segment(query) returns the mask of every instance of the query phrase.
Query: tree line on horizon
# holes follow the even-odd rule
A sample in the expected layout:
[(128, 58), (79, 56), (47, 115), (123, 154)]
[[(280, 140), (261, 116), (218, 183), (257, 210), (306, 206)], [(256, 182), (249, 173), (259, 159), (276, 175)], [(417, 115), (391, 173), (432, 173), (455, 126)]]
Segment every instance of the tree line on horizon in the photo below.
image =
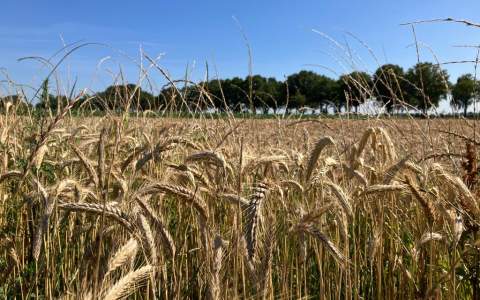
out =
[[(421, 62), (406, 70), (396, 64), (387, 64), (380, 67), (371, 75), (365, 72), (357, 71), (342, 75), (337, 80), (311, 71), (302, 70), (289, 76), (283, 81), (259, 75), (248, 76), (244, 79), (237, 77), (229, 79), (215, 79), (197, 83), (182, 81), (171, 82), (156, 95), (134, 84), (113, 85), (93, 95), (85, 95), (79, 102), (78, 107), (101, 111), (122, 109), (151, 111), (166, 110), (178, 112), (205, 111), (224, 111), (261, 113), (276, 112), (280, 109), (291, 110), (300, 110), (308, 107), (324, 113), (332, 112), (351, 111), (358, 112), (358, 106), (369, 100), (374, 100), (388, 112), (418, 110), (425, 114), (431, 107), (437, 107), (440, 101), (450, 95), (450, 105), (455, 109), (461, 109), (466, 117), (468, 108), (476, 97), (478, 82), (472, 74), (465, 74), (459, 77), (455, 83), (450, 83), (448, 73), (438, 65), (427, 62)], [(55, 110), (68, 104), (69, 98), (61, 95), (50, 95), (47, 82), (45, 81), (37, 108)], [(10, 102), (26, 104), (18, 94), (0, 98), (1, 103)]]

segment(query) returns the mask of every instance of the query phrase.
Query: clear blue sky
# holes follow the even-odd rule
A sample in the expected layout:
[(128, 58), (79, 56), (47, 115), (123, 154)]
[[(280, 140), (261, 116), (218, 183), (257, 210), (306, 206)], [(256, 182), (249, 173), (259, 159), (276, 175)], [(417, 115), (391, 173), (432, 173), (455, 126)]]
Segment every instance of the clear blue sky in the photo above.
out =
[[(308, 65), (322, 65), (341, 73), (352, 70), (341, 61), (345, 54), (332, 43), (311, 29), (324, 32), (342, 44), (348, 44), (357, 61), (356, 69), (374, 71), (378, 65), (367, 50), (346, 32), (352, 33), (371, 47), (380, 63), (397, 63), (407, 68), (416, 62), (415, 48), (410, 46), (413, 42), (412, 29), (399, 23), (423, 19), (451, 17), (479, 21), (480, 0), (457, 1), (447, 0), (366, 1), (260, 0), (232, 1), (228, 0), (202, 1), (120, 1), (100, 0), (66, 1), (2, 0), (0, 23), (0, 64), (17, 83), (37, 85), (46, 72), (36, 61), (17, 61), (19, 57), (30, 56), (49, 57), (62, 47), (62, 37), (66, 44), (77, 41), (105, 43), (112, 47), (90, 46), (77, 51), (63, 64), (61, 77), (66, 87), (78, 76), (80, 86), (98, 90), (111, 83), (109, 72), (117, 73), (121, 65), (128, 81), (136, 82), (139, 68), (122, 53), (138, 61), (140, 45), (152, 57), (165, 53), (159, 64), (170, 72), (175, 79), (184, 75), (187, 65), (194, 68), (190, 77), (199, 81), (205, 73), (205, 61), (209, 63), (211, 76), (217, 70), (220, 77), (245, 76), (248, 72), (248, 59), (246, 47), (238, 26), (232, 16), (238, 19), (251, 45), (253, 53), (253, 73), (280, 78), (302, 69), (312, 69), (333, 77), (337, 75), (325, 69)], [(460, 24), (439, 24), (416, 25), (418, 40), (430, 46), (441, 61), (475, 59), (476, 49), (453, 47), (457, 45), (480, 45), (480, 28), (469, 28)], [(473, 72), (473, 64), (446, 66), (453, 80), (463, 72)], [(421, 48), (421, 60), (434, 60), (428, 48)], [(156, 71), (150, 71), (159, 88), (164, 81)], [(97, 68), (99, 62), (107, 56), (103, 63)], [(6, 93), (4, 85), (0, 92)]]

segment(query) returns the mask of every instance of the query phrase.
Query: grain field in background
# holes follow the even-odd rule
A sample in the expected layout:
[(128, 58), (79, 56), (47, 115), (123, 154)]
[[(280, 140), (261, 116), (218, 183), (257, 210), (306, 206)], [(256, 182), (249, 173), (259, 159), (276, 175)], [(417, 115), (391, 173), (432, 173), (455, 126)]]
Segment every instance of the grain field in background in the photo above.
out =
[(37, 299), (201, 299), (463, 299), (480, 297), (480, 215), (475, 132), (478, 124), (467, 120), (373, 119), (366, 120), (332, 119), (299, 120), (292, 118), (261, 120), (233, 118), (168, 119), (108, 115), (104, 117), (71, 117), (68, 106), (51, 117), (31, 118), (16, 115), (13, 110), (0, 117), (0, 298)]

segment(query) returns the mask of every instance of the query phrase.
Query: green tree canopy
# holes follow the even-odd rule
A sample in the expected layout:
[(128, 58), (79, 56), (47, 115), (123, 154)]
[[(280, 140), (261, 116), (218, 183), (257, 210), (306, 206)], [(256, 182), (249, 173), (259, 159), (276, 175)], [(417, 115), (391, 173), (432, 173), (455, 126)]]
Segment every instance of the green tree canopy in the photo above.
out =
[(363, 103), (368, 99), (372, 98), (372, 80), (370, 75), (365, 72), (356, 71), (349, 74), (340, 76), (337, 87), (337, 91), (338, 105), (346, 107), (349, 109), (353, 106), (356, 112), (358, 111), (358, 106)]
[(222, 81), (222, 86), (223, 94), (228, 105), (231, 110), (238, 112), (245, 108), (249, 106), (248, 99), (248, 83), (244, 80), (238, 77), (235, 77), (231, 79), (227, 79)]
[(31, 104), (25, 101), (24, 95), (20, 95), (16, 94), (15, 95), (11, 95), (3, 97), (0, 97), (0, 111), (1, 113), (5, 113), (8, 106), (10, 112), (14, 111), (20, 114), (24, 114), (25, 113), (30, 109), (32, 108)]
[[(320, 75), (311, 71), (299, 71), (301, 72), (289, 75), (286, 81), (288, 86), (288, 90), (290, 97), (289, 102), (289, 107), (300, 108), (306, 105), (316, 108), (325, 108), (333, 103), (336, 95), (336, 81), (323, 75)], [(281, 103), (286, 105), (286, 89), (285, 85), (280, 87), (281, 92), (280, 93)]]
[[(367, 73), (358, 71), (343, 75), (338, 80), (310, 71), (304, 70), (290, 75), (283, 82), (271, 77), (267, 78), (260, 75), (246, 76), (245, 78), (217, 79), (196, 83), (186, 81), (174, 87), (171, 83), (164, 86), (157, 96), (134, 84), (112, 85), (90, 97), (85, 96), (79, 106), (86, 109), (111, 110), (154, 110), (165, 109), (169, 111), (203, 111), (213, 109), (219, 111), (231, 110), (236, 112), (261, 109), (265, 114), (272, 108), (275, 113), (278, 108), (300, 108), (307, 106), (327, 112), (329, 107), (335, 107), (336, 111), (343, 107), (357, 111), (360, 104), (368, 100), (376, 100), (391, 112), (399, 102), (405, 102), (425, 112), (433, 106), (437, 106), (441, 98), (446, 95), (448, 88), (448, 73), (432, 63), (419, 63), (405, 72), (399, 65), (387, 64), (379, 67), (372, 77)], [(64, 96), (54, 96), (49, 93), (48, 81), (44, 81), (42, 88), (38, 108), (54, 111), (60, 109), (67, 104), (69, 99)], [(457, 82), (452, 106), (466, 108), (471, 102), (471, 76), (464, 76)]]
[[(264, 113), (268, 112), (268, 108), (273, 108), (275, 111), (278, 106), (279, 92), (278, 86), (280, 83), (274, 78), (267, 78), (260, 75), (256, 75), (252, 77), (252, 85), (253, 103), (255, 107), (263, 109)], [(248, 76), (246, 80), (248, 82), (249, 78)]]
[(41, 101), (36, 104), (36, 108), (38, 109), (49, 110), (49, 109), (53, 112), (57, 112), (59, 108), (60, 109), (68, 105), (69, 100), (67, 96), (61, 95), (44, 94), (42, 97)]
[(475, 80), (471, 74), (464, 74), (458, 78), (456, 84), (453, 86), (451, 103), (453, 107), (459, 108), (463, 108), (464, 117), (465, 115), (466, 117), (468, 108), (472, 103), (479, 84)]
[(409, 69), (406, 75), (406, 79), (408, 82), (406, 91), (408, 102), (416, 107), (426, 114), (431, 107), (437, 107), (441, 98), (447, 94), (448, 90), (448, 73), (437, 65), (426, 62), (422, 62)]
[(320, 107), (323, 112), (327, 112), (328, 106), (335, 106), (335, 104), (337, 93), (337, 81), (334, 80), (326, 76), (322, 75), (318, 75), (312, 88), (313, 89), (312, 94), (312, 99), (310, 99), (309, 104), (314, 107)]
[(123, 85), (112, 85), (106, 88), (103, 92), (97, 93), (95, 97), (90, 101), (94, 108), (102, 110), (108, 109), (113, 110), (123, 109), (144, 110), (154, 110), (158, 108), (159, 102), (158, 98), (134, 84), (127, 84)]
[(404, 93), (405, 85), (404, 80), (405, 74), (403, 68), (397, 65), (391, 64), (387, 64), (378, 68), (374, 74), (373, 78), (374, 86), (374, 93), (378, 101), (386, 107), (387, 111), (391, 113), (396, 104), (401, 101), (401, 102), (405, 101), (404, 98)]

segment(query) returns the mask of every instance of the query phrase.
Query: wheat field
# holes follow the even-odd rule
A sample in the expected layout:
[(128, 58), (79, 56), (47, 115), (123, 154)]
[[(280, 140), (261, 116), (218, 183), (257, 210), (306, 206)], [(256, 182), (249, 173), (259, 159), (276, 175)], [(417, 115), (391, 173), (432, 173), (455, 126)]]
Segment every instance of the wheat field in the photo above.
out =
[(204, 117), (193, 119), (133, 117), (127, 114), (98, 117), (70, 116), (68, 106), (49, 117), (30, 117), (15, 114), (14, 108), (0, 116), (0, 297), (8, 299), (206, 299), (480, 299), (480, 213), (478, 197), (475, 122), (456, 119), (369, 119), (365, 120), (333, 119), (298, 120), (294, 118), (259, 120), (230, 117), (215, 119)]

